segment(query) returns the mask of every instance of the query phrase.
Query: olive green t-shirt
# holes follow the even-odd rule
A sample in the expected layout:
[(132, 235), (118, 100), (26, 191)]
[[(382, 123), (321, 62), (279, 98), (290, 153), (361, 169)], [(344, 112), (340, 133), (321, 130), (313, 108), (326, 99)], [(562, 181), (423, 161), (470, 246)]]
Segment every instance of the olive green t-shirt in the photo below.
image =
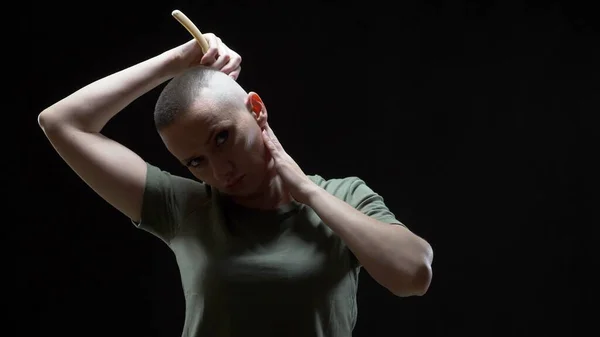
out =
[[(357, 318), (356, 296), (359, 276), (360, 264), (345, 244), (319, 217), (309, 206), (295, 202), (274, 210), (249, 209), (232, 203), (226, 196), (202, 182), (170, 174), (148, 163), (148, 167), (141, 222), (135, 225), (161, 238), (173, 251), (179, 268), (186, 305), (183, 337), (236, 337), (240, 336), (315, 337), (350, 337)], [(313, 174), (310, 179), (325, 190), (366, 214), (386, 223), (402, 225), (386, 207), (382, 198), (357, 177), (328, 180)]]

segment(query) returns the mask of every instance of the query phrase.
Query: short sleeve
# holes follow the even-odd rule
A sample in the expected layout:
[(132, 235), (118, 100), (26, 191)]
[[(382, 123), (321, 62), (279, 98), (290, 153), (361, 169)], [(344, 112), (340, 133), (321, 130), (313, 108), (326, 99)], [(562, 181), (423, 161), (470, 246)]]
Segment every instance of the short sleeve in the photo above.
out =
[[(319, 175), (311, 176), (312, 180), (331, 194), (344, 201), (359, 211), (367, 215), (384, 223), (406, 227), (403, 223), (399, 221), (393, 213), (387, 206), (384, 201), (383, 197), (374, 191), (361, 179), (357, 177), (351, 177), (325, 180)], [(352, 266), (357, 267), (361, 266), (360, 262), (350, 249), (344, 243), (344, 249), (350, 258), (350, 262)]]
[(147, 170), (143, 201), (141, 218), (139, 222), (134, 222), (135, 226), (153, 234), (168, 243), (179, 232), (181, 223), (187, 215), (205, 204), (209, 196), (206, 185), (201, 182), (175, 175), (161, 169), (147, 162)]
[(390, 210), (385, 203), (383, 197), (374, 191), (361, 179), (357, 177), (351, 177), (325, 180), (321, 176), (315, 175), (310, 178), (317, 184), (333, 195), (346, 202), (356, 209), (367, 215), (385, 223), (403, 225)]
[(348, 178), (349, 182), (349, 186), (345, 198), (348, 203), (361, 212), (382, 222), (392, 224), (396, 224), (404, 226), (396, 217), (392, 211), (386, 205), (383, 197), (374, 191), (361, 179), (354, 177), (352, 178)]

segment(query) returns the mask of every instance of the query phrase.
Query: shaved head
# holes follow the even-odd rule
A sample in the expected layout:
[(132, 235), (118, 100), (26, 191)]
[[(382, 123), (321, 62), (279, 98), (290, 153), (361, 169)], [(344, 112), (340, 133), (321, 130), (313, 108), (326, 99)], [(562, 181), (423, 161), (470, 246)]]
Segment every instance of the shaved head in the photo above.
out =
[(160, 95), (155, 106), (154, 115), (154, 119), (157, 130), (162, 130), (173, 123), (178, 117), (194, 108), (201, 110), (217, 111), (234, 107), (241, 108), (248, 94), (245, 91), (236, 81), (222, 72), (205, 66), (197, 66), (174, 78), (165, 86)]
[(246, 92), (235, 80), (218, 70), (202, 66), (197, 66), (174, 78), (165, 86), (155, 106), (154, 119), (159, 134), (169, 152), (196, 177), (203, 182), (239, 200), (262, 202), (262, 195), (269, 189), (272, 172), (272, 160), (264, 145), (262, 133), (267, 123), (267, 110), (261, 98), (254, 92)]

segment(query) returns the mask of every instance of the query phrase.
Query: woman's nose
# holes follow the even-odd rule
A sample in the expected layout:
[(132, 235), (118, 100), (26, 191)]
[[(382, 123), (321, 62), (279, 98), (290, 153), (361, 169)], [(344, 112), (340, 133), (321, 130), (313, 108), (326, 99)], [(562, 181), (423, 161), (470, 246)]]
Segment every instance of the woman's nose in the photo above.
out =
[(212, 159), (211, 165), (212, 163), (212, 169), (214, 177), (219, 181), (226, 184), (230, 180), (234, 178), (234, 167), (233, 162), (227, 159), (223, 158)]

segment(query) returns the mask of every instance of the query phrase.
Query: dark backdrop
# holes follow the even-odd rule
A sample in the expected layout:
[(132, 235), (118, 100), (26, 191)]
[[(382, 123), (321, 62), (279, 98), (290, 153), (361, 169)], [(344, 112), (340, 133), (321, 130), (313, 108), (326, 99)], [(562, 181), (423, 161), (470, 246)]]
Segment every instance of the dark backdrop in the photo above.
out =
[[(330, 178), (357, 174), (382, 196), (400, 220), (431, 243), (435, 251), (433, 283), (425, 297), (395, 298), (363, 272), (359, 293), (359, 317), (354, 336), (538, 335), (553, 332), (579, 336), (593, 318), (591, 285), (593, 232), (599, 220), (592, 182), (597, 155), (599, 24), (592, 8), (572, 1), (429, 1), (379, 2), (319, 1), (283, 2), (167, 1), (124, 1), (59, 4), (52, 2), (32, 6), (23, 37), (29, 62), (23, 84), (27, 86), (27, 178), (25, 221), (11, 231), (19, 286), (16, 316), (27, 319), (21, 330), (83, 336), (179, 336), (183, 322), (183, 296), (173, 255), (161, 241), (133, 227), (128, 220), (93, 193), (55, 153), (35, 121), (41, 110), (86, 84), (186, 41), (191, 37), (170, 15), (173, 9), (183, 10), (203, 32), (214, 32), (243, 57), (240, 84), (259, 93), (269, 108), (271, 124), (285, 147), (306, 172)], [(164, 169), (188, 176), (163, 147), (152, 125), (152, 109), (162, 86), (135, 101), (109, 123), (104, 132)]]

